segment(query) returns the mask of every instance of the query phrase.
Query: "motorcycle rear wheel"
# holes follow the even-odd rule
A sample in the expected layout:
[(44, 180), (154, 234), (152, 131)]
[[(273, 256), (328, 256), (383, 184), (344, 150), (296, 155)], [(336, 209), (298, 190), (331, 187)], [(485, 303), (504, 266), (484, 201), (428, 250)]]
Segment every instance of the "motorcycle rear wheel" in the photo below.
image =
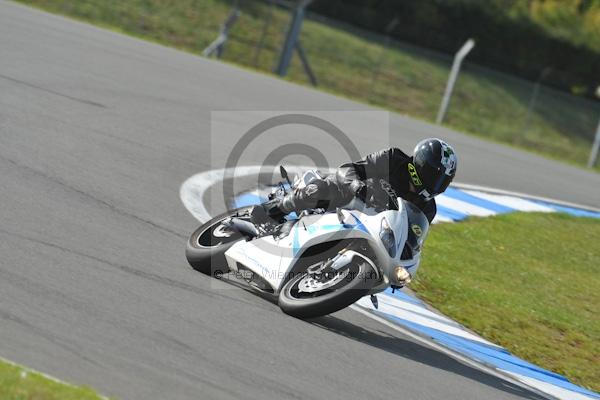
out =
[(217, 216), (205, 223), (192, 233), (187, 243), (186, 250), (186, 258), (191, 267), (204, 274), (217, 277), (226, 273), (229, 271), (224, 253), (234, 244), (240, 240), (244, 240), (244, 236), (239, 233), (228, 230), (223, 227), (222, 221), (237, 214), (246, 211), (248, 207), (238, 209), (229, 211)]
[(300, 285), (309, 286), (306, 280), (310, 278), (308, 272), (297, 275), (288, 281), (281, 290), (279, 297), (279, 305), (283, 312), (292, 316), (303, 319), (318, 317), (338, 311), (352, 304), (367, 294), (376, 282), (376, 274), (371, 265), (364, 261), (355, 261), (348, 267), (346, 271), (338, 271), (346, 275), (334, 285), (329, 287), (323, 285), (324, 289), (311, 293), (302, 292)]

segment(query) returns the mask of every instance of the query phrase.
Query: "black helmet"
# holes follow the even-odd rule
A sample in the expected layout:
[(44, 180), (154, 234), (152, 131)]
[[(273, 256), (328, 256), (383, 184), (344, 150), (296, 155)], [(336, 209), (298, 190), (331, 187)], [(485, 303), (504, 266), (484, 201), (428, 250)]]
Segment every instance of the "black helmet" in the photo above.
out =
[(457, 163), (457, 157), (452, 147), (440, 139), (434, 138), (430, 138), (422, 141), (417, 144), (414, 150), (413, 159), (413, 165), (408, 165), (409, 171), (416, 193), (428, 199), (441, 193), (444, 192), (453, 179), (456, 173)]

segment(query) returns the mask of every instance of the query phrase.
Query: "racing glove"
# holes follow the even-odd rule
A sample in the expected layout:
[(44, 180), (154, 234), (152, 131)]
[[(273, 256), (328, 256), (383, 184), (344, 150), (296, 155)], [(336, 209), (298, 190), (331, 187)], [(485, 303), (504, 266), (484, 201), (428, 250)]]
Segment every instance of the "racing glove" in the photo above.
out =
[(350, 192), (355, 196), (361, 200), (366, 202), (367, 190), (367, 184), (359, 179), (355, 179), (349, 184)]

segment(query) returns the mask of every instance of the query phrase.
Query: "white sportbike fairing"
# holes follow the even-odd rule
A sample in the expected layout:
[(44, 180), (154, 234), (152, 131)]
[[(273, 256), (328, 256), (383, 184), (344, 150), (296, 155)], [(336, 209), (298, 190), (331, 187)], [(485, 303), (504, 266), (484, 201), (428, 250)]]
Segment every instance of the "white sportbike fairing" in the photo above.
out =
[[(256, 290), (273, 295), (284, 312), (302, 318), (324, 315), (346, 307), (365, 295), (378, 293), (389, 287), (400, 287), (409, 282), (418, 269), (421, 248), (428, 231), (429, 224), (422, 212), (413, 205), (400, 199), (382, 182), (392, 199), (392, 208), (382, 209), (379, 205), (367, 204), (357, 199), (334, 212), (326, 212), (322, 209), (308, 210), (282, 223), (260, 223), (252, 220), (252, 209), (248, 207), (232, 211), (216, 218), (203, 225), (191, 236), (186, 253), (189, 262), (196, 269), (207, 274), (219, 275), (232, 270)], [(307, 171), (302, 178), (295, 181), (293, 187), (303, 187), (318, 175), (318, 171)], [(273, 198), (285, 195), (285, 188), (281, 185), (269, 196)], [(287, 180), (287, 173), (282, 167), (282, 174)]]

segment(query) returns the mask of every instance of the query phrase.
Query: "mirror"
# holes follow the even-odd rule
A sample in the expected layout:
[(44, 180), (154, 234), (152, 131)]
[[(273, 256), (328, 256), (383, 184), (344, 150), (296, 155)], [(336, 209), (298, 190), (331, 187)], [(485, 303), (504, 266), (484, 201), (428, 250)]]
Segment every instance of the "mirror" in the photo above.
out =
[(289, 181), (288, 174), (286, 170), (283, 166), (284, 165), (280, 165), (280, 173), (282, 177), (288, 181)]
[(290, 187), (292, 186), (292, 184), (288, 176), (288, 174), (286, 170), (283, 166), (284, 165), (280, 165), (280, 172), (281, 176), (285, 179)]

